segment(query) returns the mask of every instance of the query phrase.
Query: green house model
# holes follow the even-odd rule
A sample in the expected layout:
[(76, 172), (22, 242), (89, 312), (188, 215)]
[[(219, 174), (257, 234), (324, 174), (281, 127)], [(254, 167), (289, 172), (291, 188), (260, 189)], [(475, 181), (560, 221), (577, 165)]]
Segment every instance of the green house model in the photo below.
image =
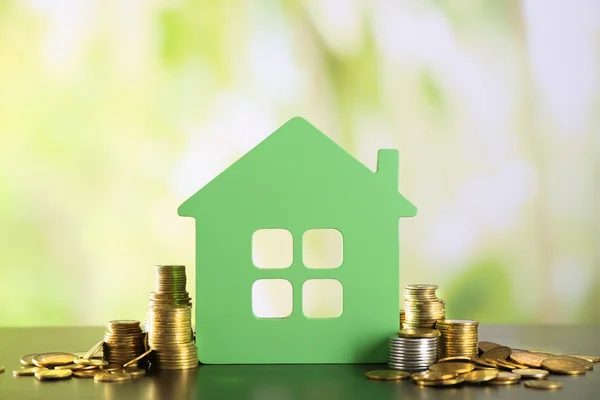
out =
[[(377, 172), (371, 171), (304, 119), (298, 117), (290, 120), (183, 203), (178, 210), (178, 215), (196, 218), (196, 337), (199, 360), (206, 364), (308, 363), (383, 363), (387, 356), (387, 339), (397, 331), (399, 318), (399, 247), (398, 224), (400, 217), (415, 216), (416, 208), (398, 192), (398, 152), (394, 150), (378, 150)], [(307, 233), (320, 229), (335, 230), (342, 240), (342, 261), (327, 268), (312, 268), (303, 258), (303, 242)], [(275, 268), (258, 268), (253, 261), (253, 237), (269, 230), (285, 230), (293, 253), (290, 262)], [(268, 280), (283, 282), (290, 296), (291, 312), (284, 318), (260, 318), (253, 311), (253, 289)], [(341, 314), (329, 318), (306, 317), (303, 306), (305, 287), (326, 281), (336, 282), (342, 306)]]

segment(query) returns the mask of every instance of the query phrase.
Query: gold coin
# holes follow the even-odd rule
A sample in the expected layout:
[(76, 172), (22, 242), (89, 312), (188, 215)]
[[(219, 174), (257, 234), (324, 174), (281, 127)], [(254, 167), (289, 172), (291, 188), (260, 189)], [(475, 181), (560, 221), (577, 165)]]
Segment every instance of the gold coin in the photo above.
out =
[(556, 357), (547, 358), (542, 361), (542, 367), (552, 372), (561, 374), (576, 375), (586, 374), (586, 369), (584, 365), (578, 362), (568, 358), (563, 358), (558, 356)]
[(86, 365), (78, 364), (72, 363), (74, 364), (70, 364), (58, 366), (54, 367), (55, 370), (59, 370), (66, 369), (74, 371), (77, 370), (82, 370), (86, 368), (87, 367)]
[(32, 361), (36, 366), (41, 367), (52, 367), (69, 364), (73, 363), (77, 358), (77, 356), (71, 353), (57, 352), (52, 352), (48, 353), (43, 353), (35, 355), (32, 359)]
[(46, 369), (46, 370), (35, 372), (35, 376), (39, 381), (47, 380), (66, 379), (72, 377), (73, 371), (67, 369), (59, 370), (50, 370)]
[(489, 350), (484, 353), (479, 357), (487, 361), (488, 359), (497, 360), (497, 359), (504, 360), (508, 358), (511, 354), (511, 352), (512, 352), (510, 348), (505, 346), (499, 346), (501, 347), (496, 347)]
[(574, 357), (578, 358), (583, 359), (592, 363), (596, 363), (600, 362), (600, 356), (587, 355), (579, 354), (567, 354), (566, 356)]
[(152, 351), (152, 349), (150, 349), (124, 364), (123, 367), (127, 367), (135, 364), (140, 360), (149, 355)]
[(452, 372), (447, 372), (431, 371), (427, 370), (422, 372), (412, 374), (411, 379), (415, 381), (424, 380), (440, 380), (453, 379), (457, 377), (457, 374)]
[(464, 382), (463, 376), (459, 376), (451, 379), (439, 380), (426, 380), (414, 381), (417, 385), (424, 386), (442, 387), (443, 386), (452, 386), (460, 384)]
[(496, 380), (501, 381), (519, 381), (520, 377), (520, 376), (514, 373), (510, 372), (505, 372), (501, 371), (496, 378)]
[(86, 366), (105, 366), (109, 364), (108, 361), (100, 359), (92, 359), (78, 358), (74, 360), (75, 365), (76, 364)]
[(561, 382), (546, 380), (531, 380), (533, 381), (528, 381), (524, 382), (524, 386), (528, 388), (547, 390), (552, 390), (559, 389), (563, 386)]
[(502, 386), (506, 386), (519, 383), (519, 380), (501, 380), (495, 379), (493, 380), (487, 381), (487, 384), (494, 385)]
[(484, 353), (487, 351), (497, 347), (502, 347), (502, 345), (492, 342), (482, 341), (478, 343), (478, 346), (479, 352)]
[(41, 370), (46, 370), (46, 368), (38, 367), (20, 367), (20, 368), (13, 370), (13, 376), (34, 376), (36, 372), (43, 371)]
[(398, 331), (398, 336), (404, 338), (433, 338), (440, 337), (440, 333), (437, 329), (418, 328), (413, 329), (402, 329)]
[(525, 379), (545, 379), (549, 374), (549, 372), (545, 370), (539, 369), (531, 369), (527, 368), (529, 369), (516, 369), (512, 371), (514, 373), (518, 375), (522, 378)]
[(113, 372), (104, 372), (94, 375), (94, 381), (101, 382), (121, 382), (131, 380), (131, 375), (125, 372), (119, 371)]
[(143, 369), (131, 367), (127, 367), (122, 369), (123, 372), (130, 374), (132, 378), (136, 378), (138, 377), (145, 376), (146, 375), (146, 371)]
[(513, 362), (534, 368), (538, 368), (541, 367), (541, 362), (545, 359), (549, 357), (543, 353), (537, 353), (525, 351), (516, 351), (511, 353), (509, 357)]
[(452, 356), (443, 358), (437, 360), (437, 363), (447, 362), (451, 361), (470, 362), (473, 360), (469, 357), (465, 356)]
[(104, 373), (105, 371), (97, 369), (94, 369), (90, 370), (83, 370), (73, 371), (73, 375), (74, 377), (83, 378), (92, 378), (96, 375), (100, 373)]
[(472, 371), (474, 369), (474, 365), (470, 363), (462, 362), (445, 362), (441, 363), (434, 364), (429, 367), (429, 370), (447, 373), (450, 372), (460, 374)]
[(366, 378), (375, 380), (396, 381), (405, 379), (410, 377), (412, 375), (408, 372), (393, 370), (373, 370), (375, 371), (370, 371), (365, 374)]
[(27, 366), (35, 366), (35, 365), (32, 360), (34, 356), (35, 356), (39, 353), (34, 353), (36, 354), (29, 354), (22, 357), (21, 356), (20, 362), (22, 365)]
[(102, 349), (103, 345), (103, 341), (100, 341), (97, 343), (88, 350), (88, 352), (86, 352), (82, 358), (87, 359), (89, 359), (101, 349)]
[(470, 383), (479, 383), (489, 381), (498, 377), (499, 371), (497, 370), (475, 370), (464, 374), (462, 376), (465, 382)]
[(593, 368), (593, 363), (584, 359), (576, 357), (561, 355), (562, 356), (557, 356), (565, 359), (569, 359), (576, 362), (583, 364), (587, 371), (588, 370), (592, 370)]

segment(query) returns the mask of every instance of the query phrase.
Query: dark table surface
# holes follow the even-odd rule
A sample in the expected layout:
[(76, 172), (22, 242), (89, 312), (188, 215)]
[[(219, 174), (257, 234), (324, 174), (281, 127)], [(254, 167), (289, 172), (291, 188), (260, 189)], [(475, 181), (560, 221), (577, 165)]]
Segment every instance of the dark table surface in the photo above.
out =
[[(19, 367), (19, 357), (30, 353), (55, 351), (84, 352), (104, 336), (105, 329), (101, 327), (73, 327), (69, 328), (0, 328), (0, 366), (6, 367), (6, 372), (0, 375), (0, 399), (198, 399), (271, 399), (275, 400), (318, 399), (455, 399), (600, 399), (600, 365), (583, 376), (564, 376), (552, 375), (551, 379), (561, 381), (565, 387), (556, 391), (543, 391), (524, 388), (522, 384), (507, 387), (467, 386), (448, 388), (422, 388), (409, 381), (395, 382), (381, 382), (368, 380), (363, 376), (368, 370), (386, 368), (382, 365), (206, 365), (190, 371), (171, 372), (163, 371), (125, 383), (101, 383), (88, 379), (72, 379), (64, 381), (40, 382), (32, 377), (13, 377), (12, 370)], [(547, 351), (557, 353), (571, 353), (600, 354), (600, 326), (504, 326), (480, 325), (479, 334), (480, 340), (493, 341), (516, 348)]]

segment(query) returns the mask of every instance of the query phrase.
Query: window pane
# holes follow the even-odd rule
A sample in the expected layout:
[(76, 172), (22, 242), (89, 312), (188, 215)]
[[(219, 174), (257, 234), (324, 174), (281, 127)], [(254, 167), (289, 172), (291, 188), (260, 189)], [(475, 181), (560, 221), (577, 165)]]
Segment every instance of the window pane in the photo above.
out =
[(306, 317), (313, 318), (336, 318), (342, 315), (343, 309), (343, 287), (339, 281), (332, 279), (315, 279), (306, 281), (303, 286), (303, 312)]
[(252, 287), (252, 309), (254, 314), (260, 318), (285, 318), (290, 316), (292, 312), (293, 306), (292, 286), (289, 281), (282, 279), (265, 279), (255, 281)]
[(277, 269), (290, 267), (293, 261), (293, 239), (290, 231), (283, 229), (263, 229), (255, 231), (252, 238), (252, 257), (254, 265), (259, 268), (268, 269)]
[(313, 229), (305, 232), (303, 236), (303, 263), (307, 268), (322, 269), (337, 268), (343, 263), (343, 237), (340, 231), (333, 229)]

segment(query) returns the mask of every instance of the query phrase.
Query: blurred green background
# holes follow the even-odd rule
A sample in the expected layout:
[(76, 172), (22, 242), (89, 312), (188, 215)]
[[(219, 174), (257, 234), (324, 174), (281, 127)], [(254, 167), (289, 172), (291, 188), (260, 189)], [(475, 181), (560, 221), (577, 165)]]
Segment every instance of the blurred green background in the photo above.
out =
[(0, 326), (99, 325), (116, 318), (144, 318), (155, 264), (187, 264), (190, 292), (194, 295), (194, 220), (177, 217), (176, 208), (188, 197), (292, 116), (304, 116), (367, 166), (375, 168), (377, 148), (398, 148), (401, 153), (399, 190), (420, 208), (416, 218), (401, 220), (401, 283), (436, 283), (450, 318), (475, 318), (485, 323), (599, 323), (600, 311), (600, 3), (591, 0), (471, 1), (314, 0), (310, 1), (0, 0), (0, 294)]

